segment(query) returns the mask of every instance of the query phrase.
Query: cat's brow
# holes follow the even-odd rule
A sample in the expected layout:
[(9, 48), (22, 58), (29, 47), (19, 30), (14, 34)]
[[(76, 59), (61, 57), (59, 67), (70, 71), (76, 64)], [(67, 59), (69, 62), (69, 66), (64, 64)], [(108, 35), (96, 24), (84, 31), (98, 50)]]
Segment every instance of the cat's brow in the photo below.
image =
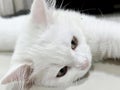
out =
[(63, 64), (53, 63), (50, 65), (54, 65), (59, 67), (64, 66)]

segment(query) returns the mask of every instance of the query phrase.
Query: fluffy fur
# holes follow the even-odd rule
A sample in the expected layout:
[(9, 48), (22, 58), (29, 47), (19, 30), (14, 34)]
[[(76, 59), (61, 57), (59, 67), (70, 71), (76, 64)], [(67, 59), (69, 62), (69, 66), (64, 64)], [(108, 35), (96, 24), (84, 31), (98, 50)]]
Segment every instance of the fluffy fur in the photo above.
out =
[(18, 36), (23, 29), (23, 24), (24, 26), (26, 16), (22, 16), (18, 18), (5, 19), (1, 18), (0, 19), (0, 51), (13, 51), (15, 47), (15, 44), (17, 40)]
[[(110, 21), (100, 20), (94, 17), (81, 14), (78, 12), (73, 11), (69, 10), (65, 10), (57, 9), (53, 8), (54, 4), (52, 2), (52, 7), (47, 5), (44, 0), (35, 0), (32, 6), (31, 12), (30, 15), (26, 16), (27, 17), (20, 17), (19, 19), (24, 18), (23, 21), (16, 21), (17, 19), (13, 19), (9, 21), (14, 22), (22, 22), (17, 24), (19, 28), (13, 28), (13, 32), (9, 38), (11, 38), (11, 42), (15, 42), (9, 45), (12, 45), (7, 49), (13, 48), (16, 41), (17, 41), (11, 64), (11, 68), (2, 80), (2, 83), (5, 84), (17, 81), (21, 81), (25, 83), (20, 85), (23, 85), (23, 90), (26, 89), (30, 89), (35, 86), (39, 87), (43, 86), (48, 87), (65, 87), (81, 81), (80, 78), (81, 78), (90, 70), (92, 56), (94, 60), (101, 60), (104, 58), (119, 58), (119, 48), (120, 50), (119, 43), (119, 31), (120, 27), (118, 23), (112, 22)], [(64, 67), (65, 66), (69, 66), (70, 67), (68, 71), (65, 76), (58, 78), (56, 76), (60, 70), (60, 69)], [(78, 45), (76, 49), (74, 50), (71, 49), (71, 41), (73, 37), (74, 35), (78, 40)], [(11, 29), (5, 28), (6, 30), (5, 34), (7, 35), (8, 33), (7, 31)], [(3, 38), (0, 38), (3, 40), (5, 35), (3, 36), (1, 32), (2, 30), (0, 32)], [(13, 25), (4, 24), (11, 27)], [(1, 48), (5, 44), (3, 41)], [(20, 73), (24, 73), (23, 75)], [(16, 27), (16, 24), (12, 24), (15, 25)], [(92, 55), (91, 54), (92, 51)]]

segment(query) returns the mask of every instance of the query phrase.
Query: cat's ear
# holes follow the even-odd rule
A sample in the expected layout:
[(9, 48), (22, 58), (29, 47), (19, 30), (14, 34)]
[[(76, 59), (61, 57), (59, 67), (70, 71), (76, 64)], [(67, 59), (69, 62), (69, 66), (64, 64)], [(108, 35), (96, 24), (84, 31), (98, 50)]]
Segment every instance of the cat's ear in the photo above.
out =
[(23, 81), (28, 80), (30, 75), (32, 74), (33, 70), (31, 67), (31, 65), (23, 64), (24, 65), (19, 65), (19, 66), (11, 70), (10, 69), (10, 73), (9, 71), (5, 77), (3, 77), (3, 79), (1, 80), (1, 84), (5, 84), (10, 83), (16, 81)]
[[(50, 1), (54, 1), (54, 0), (48, 0), (49, 2), (48, 3), (47, 2), (45, 2), (46, 0), (34, 0), (34, 1), (31, 8), (31, 18), (33, 23), (36, 23), (36, 24), (47, 24), (49, 21), (50, 18), (52, 17), (50, 16), (51, 12), (50, 12), (51, 11), (50, 9), (52, 8), (50, 7)], [(51, 2), (51, 6), (52, 6), (52, 4), (54, 4), (53, 2)], [(53, 5), (54, 6), (54, 5)]]

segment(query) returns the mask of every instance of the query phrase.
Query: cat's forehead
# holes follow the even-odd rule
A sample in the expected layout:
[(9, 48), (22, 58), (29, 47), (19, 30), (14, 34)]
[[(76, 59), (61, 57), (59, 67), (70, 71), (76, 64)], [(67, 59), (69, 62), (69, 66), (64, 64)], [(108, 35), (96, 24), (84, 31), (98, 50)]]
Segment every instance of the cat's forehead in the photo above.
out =
[(55, 25), (48, 27), (46, 31), (41, 34), (40, 38), (44, 40), (45, 41), (46, 41), (50, 42), (48, 41), (52, 42), (61, 43), (66, 42), (66, 43), (70, 41), (73, 35), (73, 34), (69, 27), (63, 26), (65, 25), (60, 26), (59, 24), (57, 25), (53, 24)]
[[(74, 32), (77, 30), (79, 30), (80, 33), (81, 28), (77, 22), (79, 21), (79, 18), (76, 18), (80, 15), (79, 14), (71, 11), (70, 13), (70, 11), (66, 11), (66, 13), (63, 13), (65, 12), (61, 10), (59, 11), (60, 10), (56, 11), (53, 13), (53, 23), (49, 25), (48, 26), (46, 29), (46, 30), (43, 34), (42, 32), (41, 38), (45, 38), (45, 40), (49, 40), (58, 41), (60, 42), (61, 41), (65, 42), (64, 41), (68, 42), (66, 41), (70, 41), (73, 36), (79, 34), (79, 33)], [(82, 35), (77, 35), (80, 36)]]

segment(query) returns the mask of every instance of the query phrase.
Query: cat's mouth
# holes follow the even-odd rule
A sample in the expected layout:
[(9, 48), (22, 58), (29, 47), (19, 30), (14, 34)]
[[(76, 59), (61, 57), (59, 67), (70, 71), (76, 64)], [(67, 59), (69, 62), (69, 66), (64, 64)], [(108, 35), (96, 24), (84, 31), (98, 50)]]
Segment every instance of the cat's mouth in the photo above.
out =
[(83, 76), (84, 77), (78, 78), (77, 79), (72, 82), (75, 83), (76, 83), (82, 80), (87, 78), (89, 76), (89, 72), (88, 72)]

